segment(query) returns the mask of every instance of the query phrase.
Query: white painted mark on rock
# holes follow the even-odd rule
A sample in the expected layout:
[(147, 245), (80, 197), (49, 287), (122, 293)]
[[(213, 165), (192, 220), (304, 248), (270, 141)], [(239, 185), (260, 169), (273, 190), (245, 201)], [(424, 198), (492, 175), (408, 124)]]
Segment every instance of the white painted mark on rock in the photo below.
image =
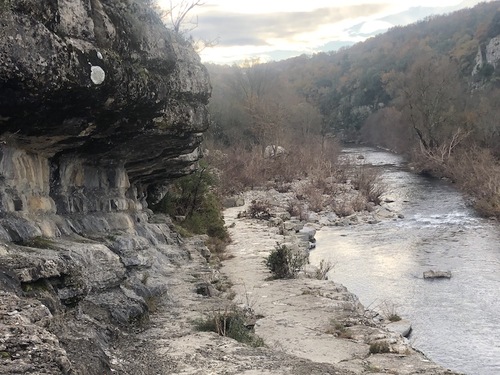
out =
[(91, 66), (91, 73), (90, 77), (93, 83), (97, 85), (101, 84), (104, 82), (105, 78), (105, 73), (103, 69), (99, 66)]

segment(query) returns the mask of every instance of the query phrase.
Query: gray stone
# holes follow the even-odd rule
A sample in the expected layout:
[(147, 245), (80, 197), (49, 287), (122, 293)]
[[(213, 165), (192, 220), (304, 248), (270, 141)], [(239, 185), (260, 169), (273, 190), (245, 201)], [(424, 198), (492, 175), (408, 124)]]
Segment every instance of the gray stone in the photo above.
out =
[(410, 333), (412, 328), (411, 323), (410, 321), (403, 319), (402, 320), (395, 322), (390, 323), (385, 326), (387, 330), (397, 333), (404, 337), (407, 337)]
[(424, 279), (430, 279), (447, 278), (447, 279), (451, 278), (451, 271), (440, 271), (428, 270), (430, 271), (425, 271), (423, 274)]
[[(36, 373), (53, 374), (69, 374), (72, 367), (66, 352), (55, 335), (47, 330), (44, 326), (52, 317), (50, 311), (38, 301), (33, 299), (22, 299), (11, 293), (0, 291), (0, 325), (2, 333), (0, 343), (2, 354), (0, 370), (2, 374)], [(5, 327), (11, 327), (7, 331)]]
[(223, 202), (223, 206), (226, 208), (237, 207), (241, 207), (245, 205), (245, 201), (243, 197), (239, 195), (238, 196), (226, 197)]
[(286, 150), (282, 146), (272, 145), (267, 145), (264, 151), (264, 157), (267, 158), (274, 158), (286, 154)]
[(310, 226), (304, 226), (298, 233), (297, 235), (304, 240), (312, 242), (315, 242), (316, 229), (314, 227)]
[(284, 229), (288, 231), (299, 232), (304, 226), (304, 224), (296, 220), (292, 220), (284, 222)]

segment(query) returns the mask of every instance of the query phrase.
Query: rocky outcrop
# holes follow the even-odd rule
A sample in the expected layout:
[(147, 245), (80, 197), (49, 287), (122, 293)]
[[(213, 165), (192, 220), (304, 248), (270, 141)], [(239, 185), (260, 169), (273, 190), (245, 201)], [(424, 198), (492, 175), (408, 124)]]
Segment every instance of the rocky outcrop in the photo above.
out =
[(479, 74), (486, 65), (490, 65), (493, 69), (493, 70), (497, 68), (500, 61), (500, 35), (490, 39), (488, 43), (484, 45), (478, 46), (478, 52), (475, 59), (475, 65), (473, 69), (472, 76)]
[(1, 209), (3, 213), (53, 213), (64, 214), (126, 211), (135, 208), (155, 185), (188, 172), (201, 153), (198, 148), (202, 134), (208, 124), (206, 104), (210, 94), (210, 85), (206, 71), (189, 44), (167, 30), (154, 12), (150, 10), (144, 0), (113, 1), (105, 0), (51, 1), (47, 4), (30, 0), (11, 0), (10, 8), (0, 13), (0, 173)]
[(0, 2), (0, 367), (0, 373), (89, 374), (107, 374), (112, 372), (112, 342), (133, 326), (146, 320), (155, 300), (167, 293), (172, 277), (181, 263), (191, 260), (190, 253), (171, 229), (171, 223), (167, 217), (153, 217), (146, 202), (159, 201), (169, 180), (191, 172), (202, 155), (199, 148), (202, 133), (208, 126), (207, 104), (211, 90), (207, 72), (189, 43), (166, 29), (146, 0), (11, 0)]
[(491, 39), (489, 43), (487, 44), (486, 49), (486, 61), (491, 64), (496, 68), (500, 60), (500, 36)]

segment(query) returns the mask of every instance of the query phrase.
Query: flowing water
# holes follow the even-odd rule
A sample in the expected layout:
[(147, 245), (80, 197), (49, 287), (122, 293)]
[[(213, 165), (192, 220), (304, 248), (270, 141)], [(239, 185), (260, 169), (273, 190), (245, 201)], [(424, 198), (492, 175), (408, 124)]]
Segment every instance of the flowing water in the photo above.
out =
[[(448, 368), (471, 375), (500, 375), (500, 223), (480, 218), (468, 207), (460, 193), (448, 182), (415, 175), (406, 170), (403, 161), (399, 156), (369, 148), (344, 149), (345, 154), (365, 155), (364, 163), (375, 165), (382, 171), (383, 179), (388, 189), (387, 196), (395, 201), (387, 205), (404, 215), (404, 219), (390, 220), (374, 225), (363, 224), (347, 227), (324, 228), (316, 234), (317, 246), (310, 254), (311, 263), (318, 265), (321, 259), (329, 260), (336, 265), (329, 275), (331, 279), (341, 283), (358, 296), (365, 306), (377, 310), (390, 310), (394, 308), (400, 316), (411, 321), (413, 329), (410, 339), (413, 346), (422, 351), (432, 360)], [(431, 270), (451, 271), (452, 279), (423, 280), (423, 271)]]

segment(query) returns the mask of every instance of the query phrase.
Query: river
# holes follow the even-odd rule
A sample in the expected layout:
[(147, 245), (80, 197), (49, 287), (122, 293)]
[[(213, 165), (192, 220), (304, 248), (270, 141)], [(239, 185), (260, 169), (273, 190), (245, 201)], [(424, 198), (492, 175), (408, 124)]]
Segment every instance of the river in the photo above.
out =
[[(375, 165), (381, 170), (383, 180), (387, 187), (387, 196), (395, 201), (388, 206), (404, 215), (404, 219), (390, 220), (374, 225), (362, 224), (346, 227), (323, 228), (316, 234), (317, 246), (310, 254), (311, 263), (318, 264), (323, 258), (336, 264), (328, 277), (341, 283), (358, 296), (364, 306), (377, 310), (395, 309), (400, 316), (411, 321), (413, 329), (410, 338), (412, 345), (426, 354), (430, 359), (450, 369), (472, 375), (499, 375), (500, 369), (500, 224), (495, 221), (479, 218), (466, 204), (460, 193), (447, 181), (422, 177), (411, 173), (406, 169), (402, 158), (390, 153), (369, 148), (354, 148), (344, 150), (345, 155), (363, 154), (365, 163)], [(452, 279), (423, 280), (422, 273), (431, 269), (452, 272)]]

